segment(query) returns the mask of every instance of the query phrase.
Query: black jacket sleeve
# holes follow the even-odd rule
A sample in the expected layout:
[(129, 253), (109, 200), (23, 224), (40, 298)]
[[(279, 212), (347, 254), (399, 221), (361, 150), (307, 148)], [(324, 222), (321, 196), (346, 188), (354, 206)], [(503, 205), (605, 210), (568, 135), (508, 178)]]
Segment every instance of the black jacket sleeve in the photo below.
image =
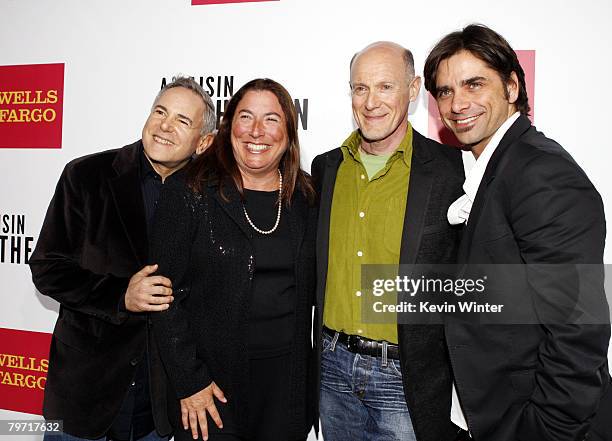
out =
[(89, 202), (87, 191), (75, 167), (69, 163), (63, 171), (48, 209), (36, 247), (29, 262), (33, 281), (37, 289), (43, 294), (53, 298), (66, 307), (95, 317), (114, 324), (120, 324), (128, 318), (128, 314), (125, 310), (123, 300), (130, 278), (108, 273), (98, 273), (86, 268), (88, 257), (84, 251), (87, 241), (92, 239), (86, 236), (94, 230), (94, 226), (99, 220), (90, 218), (87, 206)]
[(154, 333), (165, 369), (179, 399), (188, 397), (202, 390), (212, 382), (207, 366), (198, 356), (195, 334), (191, 328), (189, 308), (187, 300), (188, 296), (203, 294), (191, 292), (191, 287), (202, 268), (194, 268), (191, 261), (192, 248), (203, 213), (200, 209), (201, 200), (177, 180), (165, 184), (161, 194), (156, 212), (150, 247), (152, 261), (159, 265), (158, 273), (171, 279), (174, 299), (168, 310), (151, 315)]
[[(556, 155), (540, 155), (529, 161), (514, 181), (510, 203), (511, 222), (527, 271), (528, 280), (536, 295), (534, 302), (538, 314), (545, 322), (546, 338), (540, 343), (534, 393), (524, 409), (518, 434), (520, 440), (581, 440), (588, 429), (588, 423), (597, 408), (604, 385), (608, 381), (606, 363), (610, 327), (607, 323), (575, 324), (556, 323), (555, 318), (564, 304), (568, 305), (576, 301), (583, 307), (590, 309), (597, 305), (607, 308), (603, 284), (593, 283), (588, 292), (577, 292), (581, 286), (575, 264), (601, 264), (605, 239), (605, 220), (601, 198), (585, 175), (572, 161)], [(598, 312), (585, 310), (585, 314)]]

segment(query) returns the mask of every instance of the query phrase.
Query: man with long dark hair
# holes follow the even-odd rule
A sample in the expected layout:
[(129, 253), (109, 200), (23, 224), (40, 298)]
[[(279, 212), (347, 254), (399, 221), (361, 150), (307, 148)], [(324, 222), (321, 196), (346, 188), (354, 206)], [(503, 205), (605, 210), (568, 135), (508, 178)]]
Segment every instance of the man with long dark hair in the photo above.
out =
[(469, 264), (508, 264), (505, 270), (519, 271), (505, 304), (522, 305), (521, 317), (534, 317), (538, 320), (522, 322), (514, 319), (495, 326), (451, 322), (446, 325), (446, 339), (452, 363), (454, 381), (451, 419), (478, 441), (536, 441), (583, 440), (602, 396), (610, 383), (606, 359), (610, 331), (607, 314), (600, 320), (591, 320), (587, 314), (578, 317), (584, 321), (580, 324), (564, 315), (565, 301), (585, 297), (590, 310), (581, 311), (597, 315), (598, 304), (605, 309), (603, 282), (599, 276), (589, 280), (588, 292), (578, 292), (577, 283), (586, 283), (574, 276), (580, 264), (601, 264), (605, 239), (605, 222), (602, 200), (586, 175), (562, 147), (536, 130), (528, 119), (529, 107), (524, 74), (515, 52), (501, 35), (482, 25), (470, 25), (441, 39), (428, 56), (424, 69), (425, 85), (435, 98), (444, 124), (477, 159), (463, 186), (465, 193), (450, 206), (447, 217), (451, 224), (466, 224), (458, 256), (459, 263)]

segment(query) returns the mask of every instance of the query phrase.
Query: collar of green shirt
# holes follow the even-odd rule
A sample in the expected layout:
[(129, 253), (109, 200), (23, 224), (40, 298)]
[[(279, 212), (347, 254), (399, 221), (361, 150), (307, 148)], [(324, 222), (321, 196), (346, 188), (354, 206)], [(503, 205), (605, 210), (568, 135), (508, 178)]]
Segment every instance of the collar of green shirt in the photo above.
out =
[[(358, 162), (361, 162), (359, 152), (359, 148), (363, 139), (359, 130), (354, 130), (342, 144), (341, 148), (344, 160), (346, 160), (349, 155)], [(406, 133), (404, 137), (398, 146), (391, 158), (395, 159), (394, 157), (400, 155), (407, 166), (410, 166), (412, 151), (412, 146), (413, 130), (409, 121)]]

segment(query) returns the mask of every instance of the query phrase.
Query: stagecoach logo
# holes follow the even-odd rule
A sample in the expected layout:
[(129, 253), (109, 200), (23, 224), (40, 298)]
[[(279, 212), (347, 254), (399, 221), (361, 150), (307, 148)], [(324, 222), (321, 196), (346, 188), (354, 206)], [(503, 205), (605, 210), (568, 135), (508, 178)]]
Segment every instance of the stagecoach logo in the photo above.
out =
[(0, 408), (13, 411), (40, 415), (42, 411), (42, 404), (48, 368), (48, 358), (51, 335), (46, 333), (34, 332), (0, 328)]
[(62, 126), (64, 75), (64, 64), (39, 64), (35, 65), (0, 66), (0, 148), (61, 148), (62, 140)]
[(267, 1), (280, 1), (278, 0), (192, 0), (191, 4), (194, 5), (202, 5), (215, 4), (238, 3), (262, 2)]
[[(455, 146), (460, 146), (459, 142), (449, 130), (445, 128), (440, 118), (436, 102), (432, 95), (428, 93), (428, 133), (429, 137), (442, 143)], [(535, 50), (516, 50), (517, 57), (525, 73), (525, 78), (527, 94), (529, 99), (529, 105), (531, 109), (529, 116), (533, 124), (535, 113), (534, 95), (535, 85)]]

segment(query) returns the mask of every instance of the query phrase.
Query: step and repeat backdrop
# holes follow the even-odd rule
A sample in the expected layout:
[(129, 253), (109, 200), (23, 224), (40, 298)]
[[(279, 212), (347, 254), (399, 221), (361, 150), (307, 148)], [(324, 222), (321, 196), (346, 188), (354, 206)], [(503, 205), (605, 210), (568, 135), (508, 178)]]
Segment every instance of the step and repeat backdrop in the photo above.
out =
[[(92, 1), (70, 0), (4, 0), (0, 5), (0, 317), (0, 419), (39, 419), (48, 365), (48, 348), (59, 305), (36, 291), (27, 264), (37, 240), (46, 209), (63, 166), (72, 159), (89, 153), (120, 147), (138, 139), (156, 92), (177, 73), (193, 76), (212, 97), (220, 119), (231, 95), (244, 83), (256, 77), (269, 77), (285, 85), (294, 98), (298, 113), (304, 168), (308, 170), (314, 156), (339, 145), (354, 128), (349, 91), (349, 61), (354, 53), (373, 41), (392, 40), (412, 49), (418, 74), (431, 47), (445, 34), (474, 22), (483, 23), (503, 34), (517, 51), (527, 74), (533, 122), (544, 133), (561, 143), (585, 170), (602, 195), (610, 218), (612, 149), (608, 105), (612, 100), (607, 74), (612, 70), (609, 49), (612, 45), (612, 4), (606, 0), (539, 2), (525, 0), (469, 4), (447, 0), (431, 2), (405, 2), (385, 0), (320, 1), (316, 0), (235, 1), (227, 0), (114, 0)], [(423, 89), (409, 116), (416, 130), (436, 139), (445, 139), (434, 101)], [(606, 248), (605, 263), (612, 263), (612, 246)], [(464, 153), (466, 169), (474, 160)]]

